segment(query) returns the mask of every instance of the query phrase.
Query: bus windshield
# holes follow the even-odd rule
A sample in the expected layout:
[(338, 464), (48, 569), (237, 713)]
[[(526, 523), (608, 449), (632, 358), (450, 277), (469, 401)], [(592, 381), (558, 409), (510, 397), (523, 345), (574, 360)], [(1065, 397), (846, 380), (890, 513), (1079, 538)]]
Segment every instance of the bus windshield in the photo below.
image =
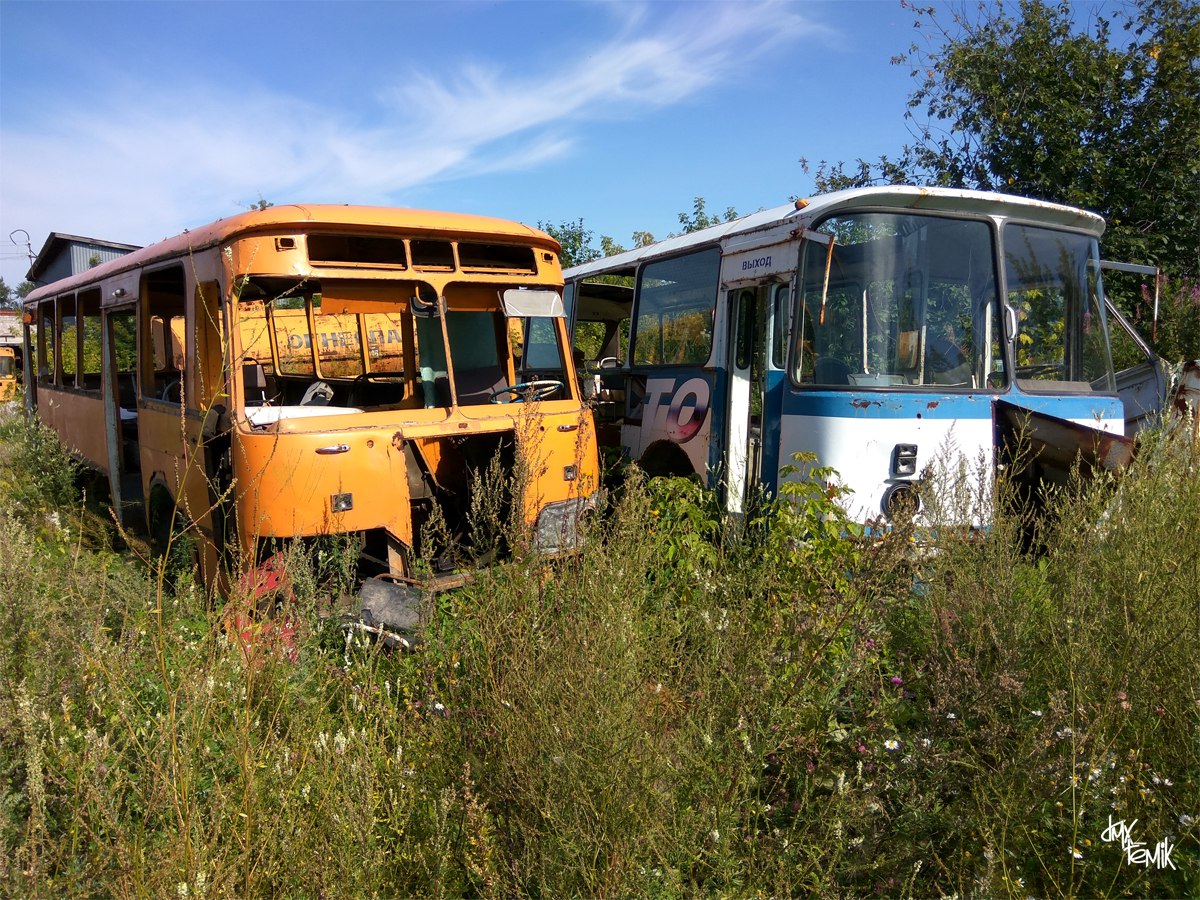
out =
[(815, 231), (832, 239), (806, 241), (800, 302), (795, 320), (792, 374), (797, 385), (833, 388), (866, 387), (996, 389), (1006, 384), (1001, 348), (992, 228), (984, 221), (901, 213), (862, 213), (826, 219)]
[[(477, 291), (459, 308), (454, 308), (454, 286), (449, 286), (444, 310), (428, 286), (401, 281), (364, 286), (258, 278), (248, 280), (240, 286), (238, 307), (243, 391), (246, 407), (314, 407), (308, 414), (388, 409), (451, 407), (454, 400), (462, 407), (521, 399), (520, 384), (537, 380), (540, 400), (567, 398), (561, 342), (550, 318), (530, 317), (527, 366), (520, 368), (520, 330), (513, 334), (498, 298), (484, 303)], [(353, 296), (352, 309), (369, 308), (370, 312), (348, 312), (342, 297)]]

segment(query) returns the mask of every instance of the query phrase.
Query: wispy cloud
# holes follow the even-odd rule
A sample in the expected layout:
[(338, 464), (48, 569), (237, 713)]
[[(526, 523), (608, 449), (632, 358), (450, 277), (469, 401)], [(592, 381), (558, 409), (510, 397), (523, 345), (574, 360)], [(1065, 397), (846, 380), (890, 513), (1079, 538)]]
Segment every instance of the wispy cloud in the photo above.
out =
[(205, 88), (132, 83), (109, 89), (102, 97), (48, 111), (36, 130), (3, 127), (0, 137), (5, 169), (1, 199), (5, 232), (17, 226), (29, 230), (36, 244), (49, 229), (92, 233), (116, 240), (153, 240), (257, 197), (339, 202), (389, 202), (411, 188), (441, 180), (527, 168), (570, 154), (584, 123), (635, 117), (685, 100), (733, 76), (769, 47), (822, 33), (792, 6), (770, 2), (759, 4), (712, 3), (665, 7), (613, 5), (613, 29), (575, 61), (546, 70), (519, 70), (514, 62), (477, 61), (458, 68), (454, 76), (397, 70), (393, 82), (362, 98), (369, 108), (349, 112), (282, 93), (265, 85), (241, 87), (232, 100)]

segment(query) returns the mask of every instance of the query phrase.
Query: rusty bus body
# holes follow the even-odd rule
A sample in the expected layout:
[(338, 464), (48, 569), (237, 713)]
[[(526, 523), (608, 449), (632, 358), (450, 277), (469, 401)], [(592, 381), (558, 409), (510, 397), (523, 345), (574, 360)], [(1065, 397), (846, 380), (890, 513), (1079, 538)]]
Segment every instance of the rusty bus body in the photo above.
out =
[[(220, 220), (30, 293), (26, 302), (27, 404), (83, 460), (107, 474), (118, 516), (144, 515), (153, 538), (180, 519), (198, 535), (203, 580), (213, 586), (233, 554), (260, 564), (270, 547), (295, 539), (348, 533), (361, 538), (363, 573), (401, 582), (412, 577), (423, 524), (436, 516), (449, 534), (463, 537), (477, 476), (496, 458), (505, 473), (524, 472), (523, 496), (508, 499), (540, 548), (555, 550), (572, 544), (576, 517), (590, 506), (598, 467), (591, 415), (582, 404), (568, 349), (557, 242), (540, 231), (507, 221), (467, 215), (349, 206), (277, 206)], [(487, 548), (439, 547), (434, 574), (448, 580), (455, 561), (483, 555)]]

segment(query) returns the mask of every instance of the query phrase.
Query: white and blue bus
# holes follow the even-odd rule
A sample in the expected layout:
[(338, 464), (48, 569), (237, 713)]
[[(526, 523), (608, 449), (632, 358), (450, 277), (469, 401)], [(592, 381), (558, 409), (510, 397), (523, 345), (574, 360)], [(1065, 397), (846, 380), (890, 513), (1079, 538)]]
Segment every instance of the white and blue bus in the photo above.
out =
[[(1105, 307), (1098, 242), (1105, 222), (1087, 211), (1018, 197), (962, 190), (891, 186), (847, 190), (796, 202), (569, 269), (565, 274), (575, 357), (594, 400), (599, 436), (653, 475), (697, 475), (726, 492), (729, 510), (740, 511), (750, 491), (776, 492), (782, 468), (800, 451), (835, 470), (849, 493), (849, 512), (863, 523), (885, 517), (910, 501), (923, 470), (948, 448), (970, 459), (995, 459), (998, 401), (1117, 435), (1125, 434), (1126, 416), (1114, 364), (1108, 324), (1121, 321)], [(1161, 395), (1161, 373), (1144, 342), (1123, 331), (1137, 361)]]

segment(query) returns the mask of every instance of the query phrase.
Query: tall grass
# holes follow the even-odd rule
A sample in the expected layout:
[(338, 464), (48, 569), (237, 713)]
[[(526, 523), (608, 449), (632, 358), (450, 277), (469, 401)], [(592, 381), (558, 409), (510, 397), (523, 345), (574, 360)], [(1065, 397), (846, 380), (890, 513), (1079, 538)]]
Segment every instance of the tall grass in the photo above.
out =
[[(763, 503), (738, 524), (725, 521), (715, 495), (686, 480), (647, 483), (633, 472), (572, 558), (519, 554), (440, 600), (421, 652), (398, 656), (347, 636), (317, 614), (338, 586), (326, 560), (292, 560), (301, 599), (296, 660), (265, 648), (246, 655), (186, 572), (169, 594), (155, 571), (115, 553), (74, 488), (71, 465), (45, 434), (12, 417), (0, 424), (0, 598), (0, 883), (8, 895), (177, 897), (866, 895), (1179, 896), (1200, 894), (1200, 588), (1200, 454), (1185, 442), (1151, 438), (1121, 482), (1078, 484), (1053, 496), (1036, 557), (1025, 554), (1020, 521), (1000, 514), (984, 536), (941, 528), (935, 549), (902, 528), (871, 544), (844, 538), (848, 526), (821, 485), (798, 486), (784, 504)], [(1129, 866), (1119, 845), (1101, 840), (1109, 817), (1136, 820), (1135, 839), (1172, 842), (1174, 870)]]

